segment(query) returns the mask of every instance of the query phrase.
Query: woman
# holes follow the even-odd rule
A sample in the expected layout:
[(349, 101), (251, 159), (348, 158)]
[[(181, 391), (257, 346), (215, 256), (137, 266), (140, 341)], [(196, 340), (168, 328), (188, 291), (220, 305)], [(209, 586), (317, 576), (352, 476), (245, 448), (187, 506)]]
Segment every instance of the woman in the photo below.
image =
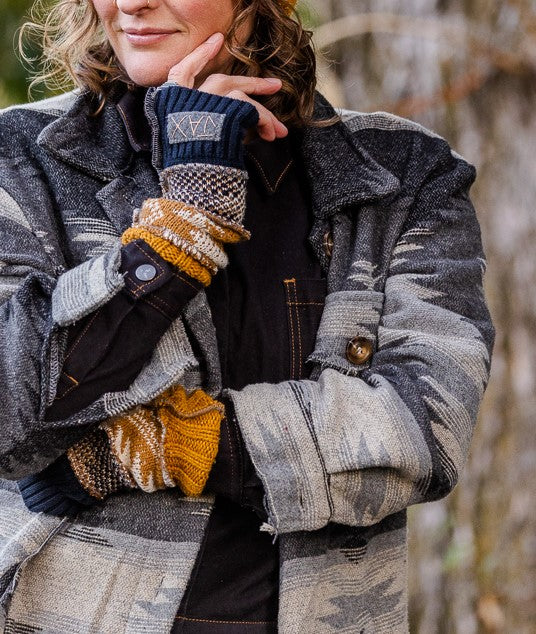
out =
[(342, 121), (315, 89), (314, 60), (307, 35), (291, 15), (292, 3), (275, 0), (224, 0), (216, 6), (209, 0), (96, 0), (56, 3), (45, 27), (45, 49), (54, 69), (69, 73), (83, 91), (2, 112), (0, 119), (1, 336), (0, 340), (1, 424), (1, 587), (6, 632), (407, 632), (406, 559), (406, 507), (445, 496), (455, 485), (464, 461), (488, 375), (494, 335), (482, 290), (484, 263), (477, 220), (467, 194), (475, 172), (440, 139), (412, 123), (383, 114), (346, 113)]

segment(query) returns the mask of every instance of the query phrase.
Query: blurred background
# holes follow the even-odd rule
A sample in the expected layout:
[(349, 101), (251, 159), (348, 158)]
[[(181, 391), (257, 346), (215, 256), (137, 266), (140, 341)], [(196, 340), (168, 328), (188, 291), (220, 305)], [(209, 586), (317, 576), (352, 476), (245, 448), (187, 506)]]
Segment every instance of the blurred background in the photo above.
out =
[[(411, 632), (422, 634), (465, 634), (488, 633), (526, 634), (536, 633), (536, 521), (534, 492), (536, 487), (536, 126), (536, 0), (300, 0), (299, 9), (308, 26), (314, 30), (319, 57), (321, 89), (334, 105), (362, 111), (385, 110), (416, 120), (445, 137), (457, 151), (478, 167), (479, 175), (472, 193), (482, 228), (484, 244), (488, 260), (487, 292), (497, 331), (491, 381), (487, 391), (468, 464), (457, 488), (446, 500), (414, 508), (410, 511), (410, 592)], [(0, 107), (27, 100), (27, 74), (14, 54), (14, 35), (30, 5), (30, 0), (0, 0)], [(34, 91), (34, 99), (45, 95)]]

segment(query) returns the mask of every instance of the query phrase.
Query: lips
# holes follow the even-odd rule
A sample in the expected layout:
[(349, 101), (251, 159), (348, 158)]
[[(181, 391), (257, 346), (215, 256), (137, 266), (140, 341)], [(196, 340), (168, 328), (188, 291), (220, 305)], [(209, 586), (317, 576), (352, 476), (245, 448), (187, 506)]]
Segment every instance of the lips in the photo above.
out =
[(166, 30), (153, 28), (137, 29), (122, 29), (128, 42), (136, 46), (142, 46), (155, 44), (164, 40), (173, 34), (179, 32), (174, 30)]

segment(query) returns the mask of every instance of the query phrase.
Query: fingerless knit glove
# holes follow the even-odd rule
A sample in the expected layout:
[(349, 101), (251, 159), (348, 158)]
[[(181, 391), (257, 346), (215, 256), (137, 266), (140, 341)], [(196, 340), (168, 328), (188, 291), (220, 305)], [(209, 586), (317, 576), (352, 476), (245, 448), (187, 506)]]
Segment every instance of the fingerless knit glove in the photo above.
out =
[(246, 130), (258, 121), (257, 109), (247, 102), (214, 95), (172, 84), (166, 84), (154, 90), (150, 97), (159, 126), (164, 168), (160, 176), (163, 198), (147, 199), (135, 215), (132, 227), (123, 234), (122, 240), (124, 244), (141, 237), (165, 259), (205, 285), (209, 284), (217, 270), (226, 266), (228, 259), (222, 245), (248, 239), (249, 235), (242, 224), (245, 211), (247, 174), (243, 162), (243, 139)]
[(159, 124), (161, 136), (164, 168), (180, 164), (201, 163), (224, 166), (244, 170), (242, 142), (246, 131), (258, 122), (259, 116), (256, 108), (248, 102), (183, 87), (173, 83), (167, 83), (155, 90), (154, 105)]
[(119, 490), (138, 488), (148, 492), (178, 486), (186, 495), (194, 496), (202, 493), (218, 450), (220, 426), (224, 411), (223, 405), (199, 389), (188, 396), (180, 385), (169, 389), (150, 403), (110, 419), (69, 449), (67, 455), (74, 473), (85, 490), (93, 497), (100, 500)]

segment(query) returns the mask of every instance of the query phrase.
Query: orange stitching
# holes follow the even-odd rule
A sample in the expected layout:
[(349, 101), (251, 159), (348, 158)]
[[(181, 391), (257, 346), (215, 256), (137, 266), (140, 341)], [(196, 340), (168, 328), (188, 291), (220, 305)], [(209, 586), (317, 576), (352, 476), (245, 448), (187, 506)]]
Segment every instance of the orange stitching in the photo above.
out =
[(292, 279), (284, 280), (285, 287), (287, 299), (287, 306), (288, 310), (291, 339), (291, 379), (295, 379), (295, 353), (294, 332), (293, 313), (289, 301), (290, 296), (289, 287), (296, 280)]
[(141, 301), (146, 303), (153, 307), (156, 310), (166, 317), (167, 319), (171, 320), (171, 318), (164, 311), (164, 310), (155, 304), (151, 303), (153, 302), (145, 296), (146, 297), (141, 298)]
[(91, 319), (80, 334), (71, 348), (64, 359), (64, 364), (69, 358), (74, 350), (79, 344), (81, 340), (87, 332), (90, 327), (102, 309), (103, 308), (99, 308), (95, 313)]
[(190, 280), (186, 278), (178, 272), (174, 270), (173, 269), (172, 274), (178, 278), (183, 282), (198, 292), (200, 291), (199, 287), (195, 286)]
[(230, 422), (225, 426), (227, 434), (229, 441), (230, 450), (231, 458), (231, 477), (232, 485), (234, 482), (234, 459), (233, 444), (230, 430), (229, 428)]
[(249, 625), (265, 625), (274, 624), (274, 621), (233, 621), (217, 620), (205, 619), (193, 618), (179, 615), (174, 618), (177, 620), (182, 620), (194, 622), (212, 623), (219, 624), (225, 624), (242, 625), (240, 624)]
[(264, 181), (271, 193), (275, 193), (282, 179), (293, 163), (293, 159), (290, 159), (289, 163), (286, 165), (278, 179), (273, 188), (269, 181), (262, 166), (256, 158), (248, 151), (248, 155), (256, 164), (260, 170), (262, 174)]
[(284, 169), (279, 178), (276, 182), (274, 190), (275, 191), (278, 187), (281, 181), (288, 171), (293, 163), (293, 162), (292, 158)]
[(75, 384), (70, 386), (67, 390), (63, 392), (60, 396), (56, 395), (54, 399), (56, 402), (56, 400), (60, 400), (63, 398), (79, 385), (79, 382), (64, 371), (62, 371), (62, 374), (66, 376), (70, 379), (75, 382)]
[(300, 318), (299, 311), (297, 307), (297, 292), (296, 281), (294, 280), (293, 284), (293, 288), (295, 300), (294, 304), (295, 308), (297, 325), (298, 333), (298, 350), (299, 354), (298, 361), (298, 379), (300, 379), (302, 375), (302, 362), (303, 358), (302, 349), (302, 340)]
[[(190, 281), (173, 268), (170, 272), (179, 279), (186, 284), (196, 291), (199, 292), (200, 289), (197, 287)], [(146, 253), (142, 248), (137, 245), (134, 245), (138, 248), (150, 259), (158, 266), (161, 271), (160, 275), (149, 281), (145, 283), (148, 284), (156, 281), (161, 274), (164, 274), (164, 270), (160, 268), (158, 264), (155, 260), (151, 258), (150, 254)], [(139, 289), (143, 288), (136, 283), (132, 278), (129, 272), (129, 279), (131, 279), (133, 284)], [(130, 291), (137, 297), (138, 292), (135, 290)]]
[[(152, 294), (151, 296), (151, 300), (154, 301), (158, 302), (162, 304), (173, 311), (173, 306), (171, 305), (163, 299), (159, 297)], [(141, 298), (142, 300), (146, 299), (146, 296)]]
[(163, 268), (161, 266), (151, 255), (151, 254), (144, 250), (141, 245), (140, 245), (136, 242), (134, 242), (134, 246), (144, 253), (155, 265), (161, 272), (163, 272)]
[(307, 306), (311, 305), (318, 306), (324, 306), (326, 302), (287, 302), (291, 305), (296, 306)]
[(79, 381), (78, 381), (73, 377), (66, 372), (64, 371), (61, 372), (77, 385), (79, 384)]

